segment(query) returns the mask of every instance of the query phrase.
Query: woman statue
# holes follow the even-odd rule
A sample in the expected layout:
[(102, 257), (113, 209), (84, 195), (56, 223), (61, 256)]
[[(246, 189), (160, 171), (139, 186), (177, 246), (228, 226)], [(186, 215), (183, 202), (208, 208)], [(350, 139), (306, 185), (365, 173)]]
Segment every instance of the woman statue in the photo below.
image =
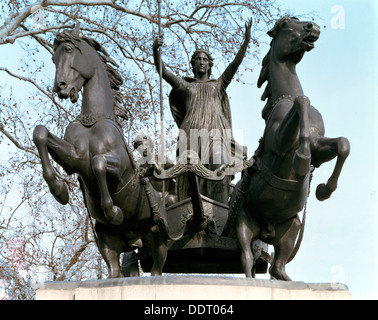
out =
[[(170, 106), (173, 117), (180, 130), (178, 145), (180, 154), (186, 150), (192, 150), (197, 153), (203, 165), (212, 171), (225, 164), (231, 164), (231, 157), (235, 143), (231, 138), (231, 114), (229, 102), (226, 90), (234, 76), (245, 55), (251, 35), (252, 18), (245, 24), (245, 39), (235, 58), (217, 80), (210, 80), (213, 59), (207, 49), (200, 48), (195, 51), (191, 59), (191, 63), (193, 70), (194, 78), (178, 77), (171, 72), (162, 64), (162, 78), (172, 86), (170, 97)], [(228, 204), (229, 195), (230, 175), (226, 176), (223, 181), (215, 182), (199, 179), (199, 187), (200, 193), (214, 200)], [(179, 201), (189, 197), (189, 184), (185, 176), (176, 180), (176, 194)], [(155, 67), (159, 70), (161, 61), (159, 47), (163, 45), (163, 40), (160, 36), (153, 42), (153, 48)]]

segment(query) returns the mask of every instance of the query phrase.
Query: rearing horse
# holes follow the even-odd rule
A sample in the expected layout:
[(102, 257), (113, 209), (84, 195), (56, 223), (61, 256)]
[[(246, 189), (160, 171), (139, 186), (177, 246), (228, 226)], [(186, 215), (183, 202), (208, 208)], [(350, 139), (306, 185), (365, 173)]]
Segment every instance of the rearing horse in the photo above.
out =
[(293, 258), (295, 241), (301, 226), (298, 214), (304, 207), (309, 190), (310, 179), (313, 169), (330, 160), (337, 157), (335, 168), (326, 184), (321, 184), (317, 187), (316, 195), (319, 200), (328, 199), (337, 186), (337, 182), (344, 163), (350, 151), (349, 141), (343, 137), (333, 139), (324, 137), (325, 130), (321, 114), (310, 104), (310, 100), (305, 96), (296, 72), (296, 66), (307, 52), (314, 48), (314, 42), (319, 38), (320, 28), (312, 22), (301, 22), (296, 18), (284, 17), (276, 22), (275, 27), (267, 33), (273, 38), (269, 52), (263, 60), (262, 69), (258, 82), (258, 88), (267, 80), (268, 83), (261, 100), (268, 100), (262, 114), (266, 122), (264, 133), (254, 157), (254, 165), (247, 169), (243, 177), (236, 186), (229, 207), (236, 213), (236, 231), (241, 250), (242, 265), (246, 276), (252, 277), (253, 255), (251, 249), (251, 242), (258, 238), (265, 242), (274, 246), (274, 259), (269, 271), (274, 278), (281, 280), (291, 280), (285, 271), (285, 264)]
[(119, 74), (110, 64), (116, 65), (99, 43), (90, 38), (80, 36), (79, 32), (76, 28), (72, 31), (65, 30), (57, 35), (54, 44), (53, 60), (56, 67), (54, 90), (61, 99), (69, 98), (74, 104), (78, 99), (79, 90), (83, 89), (81, 113), (66, 129), (64, 140), (55, 136), (44, 126), (40, 125), (35, 128), (33, 138), (41, 159), (43, 176), (56, 200), (62, 204), (67, 204), (69, 199), (67, 187), (63, 181), (58, 178), (49, 158), (49, 154), (70, 175), (78, 172), (86, 206), (90, 215), (96, 220), (95, 230), (97, 235), (97, 245), (109, 269), (110, 277), (122, 277), (119, 259), (121, 252), (132, 250), (143, 245), (152, 255), (154, 262), (151, 272), (152, 276), (161, 274), (167, 252), (165, 239), (156, 227), (156, 220), (150, 206), (151, 198), (159, 199), (157, 192), (151, 187), (143, 186), (121, 130), (115, 120), (114, 109), (114, 97), (112, 89), (119, 90), (122, 80)]

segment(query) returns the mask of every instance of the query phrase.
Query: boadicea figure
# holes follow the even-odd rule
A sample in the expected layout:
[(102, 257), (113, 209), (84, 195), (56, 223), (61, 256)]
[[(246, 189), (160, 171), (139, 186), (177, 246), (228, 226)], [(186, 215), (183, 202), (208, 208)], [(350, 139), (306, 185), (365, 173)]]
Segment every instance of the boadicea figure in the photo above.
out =
[(62, 204), (68, 204), (69, 196), (66, 184), (58, 177), (49, 159), (49, 154), (68, 174), (79, 173), (85, 203), (89, 213), (96, 221), (95, 227), (98, 248), (109, 269), (110, 277), (122, 277), (120, 266), (120, 252), (133, 250), (137, 247), (142, 247), (151, 252), (153, 258), (152, 275), (160, 275), (166, 258), (166, 236), (157, 230), (167, 230), (164, 208), (159, 195), (151, 186), (148, 181), (140, 178), (138, 169), (133, 160), (132, 155), (125, 141), (121, 129), (116, 122), (114, 114), (114, 91), (119, 90), (122, 80), (116, 69), (117, 65), (109, 56), (100, 44), (93, 39), (82, 36), (76, 27), (73, 31), (64, 30), (55, 37), (53, 61), (56, 67), (54, 90), (60, 98), (77, 102), (79, 92), (83, 88), (83, 95), (80, 115), (66, 127), (64, 139), (57, 138), (43, 125), (37, 126), (34, 131), (33, 138), (41, 159), (43, 176), (56, 200)]
[[(318, 185), (316, 195), (320, 201), (329, 198), (337, 186), (338, 179), (344, 163), (350, 151), (349, 141), (345, 138), (324, 138), (325, 130), (321, 114), (310, 103), (309, 98), (305, 96), (296, 72), (296, 66), (307, 52), (314, 48), (314, 43), (320, 35), (319, 26), (312, 22), (301, 22), (296, 18), (284, 17), (276, 22), (275, 27), (267, 33), (273, 38), (269, 52), (263, 60), (261, 73), (257, 83), (259, 88), (267, 81), (267, 86), (261, 99), (268, 100), (262, 115), (266, 122), (266, 127), (258, 149), (253, 157), (254, 165), (245, 170), (243, 177), (237, 184), (230, 203), (230, 215), (236, 215), (236, 230), (242, 253), (241, 260), (245, 274), (250, 278), (253, 264), (253, 255), (251, 249), (251, 241), (259, 239), (274, 246), (274, 258), (269, 271), (274, 278), (281, 280), (291, 280), (285, 271), (285, 266), (295, 255), (299, 247), (301, 237), (303, 233), (304, 221), (300, 222), (298, 214), (304, 207), (308, 195), (312, 171), (323, 163), (337, 157), (335, 168), (327, 183)], [(298, 242), (295, 244), (299, 232)]]
[[(210, 80), (213, 59), (208, 51), (202, 48), (195, 51), (191, 59), (191, 63), (193, 70), (194, 78), (184, 77), (178, 77), (171, 72), (162, 64), (162, 77), (173, 87), (170, 96), (170, 106), (173, 117), (180, 130), (178, 151), (180, 155), (187, 150), (192, 150), (196, 152), (204, 166), (213, 171), (225, 164), (231, 164), (230, 156), (235, 154), (235, 142), (232, 138), (231, 110), (226, 90), (234, 76), (245, 55), (251, 36), (252, 19), (246, 23), (245, 39), (236, 57), (217, 80)], [(199, 190), (201, 194), (219, 202), (228, 204), (229, 196), (230, 174), (221, 181), (212, 181), (204, 179), (199, 179)], [(178, 202), (190, 197), (188, 177), (184, 175), (176, 180), (176, 187)], [(161, 58), (158, 49), (163, 43), (163, 38), (156, 38), (153, 44), (154, 59), (157, 70), (159, 70)]]

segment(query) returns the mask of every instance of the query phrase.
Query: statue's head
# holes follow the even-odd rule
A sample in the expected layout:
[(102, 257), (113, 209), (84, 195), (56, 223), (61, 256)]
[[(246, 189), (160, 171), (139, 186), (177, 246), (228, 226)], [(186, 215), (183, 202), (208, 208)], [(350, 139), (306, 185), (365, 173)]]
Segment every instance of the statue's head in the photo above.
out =
[(152, 159), (154, 156), (154, 143), (152, 139), (148, 135), (144, 134), (138, 134), (135, 138), (133, 145), (135, 150), (136, 150), (145, 158)]
[[(211, 73), (211, 68), (213, 67), (214, 63), (213, 64), (214, 59), (211, 55), (207, 49), (202, 47), (203, 48), (196, 49), (196, 50), (193, 54), (190, 62), (192, 66), (194, 75), (196, 77), (198, 72), (199, 72), (198, 68), (203, 68), (207, 69), (208, 77), (210, 77)], [(205, 65), (201, 66), (200, 67), (201, 61)]]

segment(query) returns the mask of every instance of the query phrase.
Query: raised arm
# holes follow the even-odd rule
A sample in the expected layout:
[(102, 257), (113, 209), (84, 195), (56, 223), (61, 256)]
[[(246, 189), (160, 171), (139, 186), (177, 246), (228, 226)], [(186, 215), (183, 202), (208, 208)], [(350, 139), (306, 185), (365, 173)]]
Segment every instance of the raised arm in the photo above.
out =
[(226, 86), (230, 83), (237, 71), (244, 57), (248, 47), (249, 42), (251, 38), (251, 33), (252, 19), (251, 17), (245, 25), (245, 39), (241, 47), (233, 60), (223, 73), (221, 77), (222, 77), (224, 82)]
[(160, 50), (157, 49), (162, 46), (163, 42), (163, 37), (159, 37), (154, 40), (153, 45), (153, 51), (154, 63), (158, 72), (160, 67), (160, 61), (162, 64), (162, 75), (163, 79), (169, 83), (173, 88), (178, 88), (180, 84), (181, 79), (168, 70), (166, 68), (164, 64), (161, 59), (161, 55)]

